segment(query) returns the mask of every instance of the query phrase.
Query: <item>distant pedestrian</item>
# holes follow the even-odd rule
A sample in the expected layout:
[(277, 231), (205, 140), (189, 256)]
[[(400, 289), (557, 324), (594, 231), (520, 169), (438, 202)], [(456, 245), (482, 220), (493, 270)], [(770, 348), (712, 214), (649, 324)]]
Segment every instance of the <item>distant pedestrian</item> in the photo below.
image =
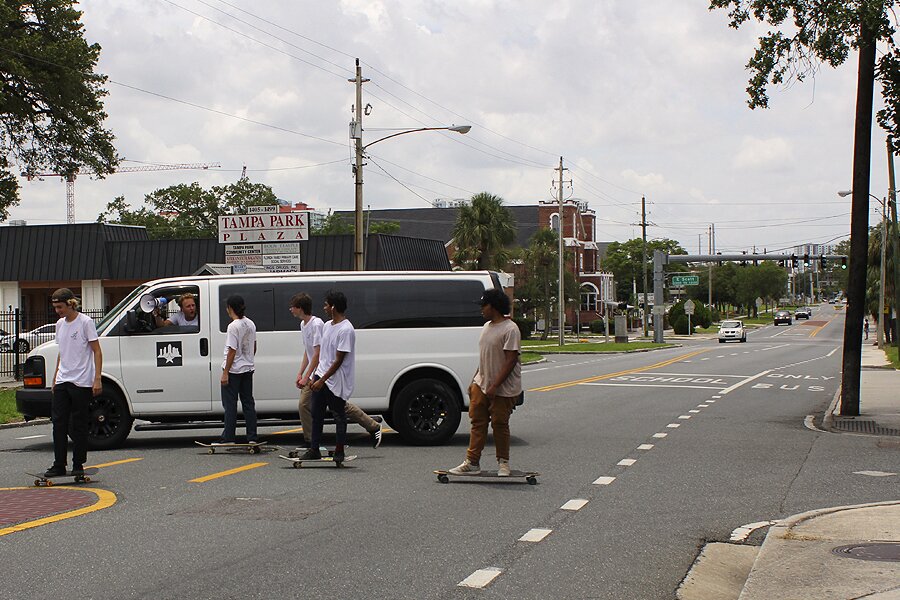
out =
[(869, 323), (868, 318), (864, 319), (864, 329), (865, 339), (868, 340), (869, 338)]
[(219, 443), (234, 443), (236, 435), (237, 403), (240, 398), (246, 427), (247, 443), (257, 442), (257, 419), (253, 394), (253, 376), (255, 367), (256, 339), (256, 327), (253, 321), (245, 316), (245, 301), (240, 295), (231, 295), (226, 302), (227, 314), (232, 320), (227, 329), (221, 384), (221, 393), (224, 412), (224, 428)]
[(510, 437), (509, 420), (522, 391), (520, 362), (521, 336), (518, 326), (507, 316), (511, 309), (509, 298), (501, 289), (486, 290), (480, 301), (482, 315), (487, 321), (483, 327), (479, 342), (480, 357), (479, 365), (469, 389), (470, 442), (464, 462), (449, 471), (454, 474), (480, 474), (480, 458), (486, 442), (489, 421), (493, 432), (498, 467), (497, 476), (510, 477)]
[(56, 340), (59, 350), (52, 386), (51, 412), (53, 429), (54, 459), (53, 465), (44, 473), (46, 477), (66, 475), (68, 436), (73, 440), (72, 476), (83, 476), (87, 453), (87, 445), (90, 416), (89, 407), (92, 396), (98, 396), (102, 391), (102, 353), (94, 320), (77, 310), (78, 302), (70, 288), (60, 288), (50, 297), (54, 310), (60, 318), (56, 324)]

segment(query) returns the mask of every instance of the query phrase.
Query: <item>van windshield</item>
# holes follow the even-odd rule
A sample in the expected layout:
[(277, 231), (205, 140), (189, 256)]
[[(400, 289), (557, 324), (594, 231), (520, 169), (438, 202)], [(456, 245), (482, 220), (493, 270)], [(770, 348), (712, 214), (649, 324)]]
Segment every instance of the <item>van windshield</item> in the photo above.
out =
[(109, 326), (117, 321), (114, 317), (118, 315), (123, 306), (128, 306), (134, 303), (135, 299), (146, 292), (149, 286), (141, 285), (136, 288), (105, 315), (97, 325), (97, 330), (98, 334), (102, 334)]

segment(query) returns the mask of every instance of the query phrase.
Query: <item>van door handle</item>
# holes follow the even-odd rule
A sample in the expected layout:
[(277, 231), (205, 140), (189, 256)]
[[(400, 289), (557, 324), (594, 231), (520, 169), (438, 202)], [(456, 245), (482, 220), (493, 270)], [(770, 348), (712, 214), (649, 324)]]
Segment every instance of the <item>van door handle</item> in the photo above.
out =
[(209, 344), (207, 338), (200, 338), (200, 352), (201, 356), (208, 356), (209, 352)]

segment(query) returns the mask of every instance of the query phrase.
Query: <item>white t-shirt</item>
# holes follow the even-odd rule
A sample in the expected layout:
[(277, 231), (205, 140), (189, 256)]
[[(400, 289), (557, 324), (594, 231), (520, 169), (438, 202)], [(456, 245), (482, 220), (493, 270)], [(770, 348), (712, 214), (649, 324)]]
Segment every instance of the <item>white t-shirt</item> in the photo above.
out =
[(237, 374), (249, 372), (254, 370), (254, 350), (256, 339), (256, 326), (248, 317), (232, 320), (228, 326), (222, 367), (224, 370), (229, 349), (235, 349), (235, 356), (229, 372)]
[(94, 355), (88, 343), (99, 339), (93, 319), (79, 312), (76, 317), (70, 323), (64, 318), (59, 319), (56, 324), (56, 341), (59, 346), (59, 366), (56, 377), (55, 383), (71, 383), (79, 387), (92, 387), (95, 375)]
[(355, 380), (355, 331), (350, 321), (345, 319), (336, 324), (331, 319), (322, 326), (319, 361), (315, 374), (320, 377), (328, 371), (336, 359), (336, 353), (339, 351), (347, 353), (341, 365), (335, 373), (326, 380), (326, 384), (333, 394), (345, 400), (349, 400), (353, 392)]
[(167, 320), (171, 322), (172, 325), (181, 326), (195, 326), (199, 327), (199, 314), (195, 314), (195, 317), (191, 320), (186, 319), (183, 312), (178, 311), (170, 315)]
[(304, 351), (308, 361), (312, 361), (315, 353), (315, 347), (320, 345), (321, 341), (321, 334), (324, 324), (321, 318), (316, 316), (312, 316), (307, 323), (301, 323), (302, 340), (304, 345)]

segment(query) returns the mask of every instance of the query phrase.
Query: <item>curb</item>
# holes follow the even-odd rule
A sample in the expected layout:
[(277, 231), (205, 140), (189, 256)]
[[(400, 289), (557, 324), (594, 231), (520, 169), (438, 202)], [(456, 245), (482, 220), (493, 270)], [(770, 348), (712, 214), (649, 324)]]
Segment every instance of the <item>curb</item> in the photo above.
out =
[(7, 429), (21, 428), (26, 427), (47, 424), (51, 423), (51, 418), (37, 418), (26, 422), (25, 421), (2, 424), (0, 424), (0, 430)]
[(886, 506), (900, 505), (900, 500), (891, 500), (878, 502), (853, 505), (845, 505), (811, 510), (806, 512), (793, 515), (780, 519), (774, 524), (770, 528), (766, 536), (767, 538), (774, 530), (789, 529), (805, 521), (821, 516), (848, 510)]

